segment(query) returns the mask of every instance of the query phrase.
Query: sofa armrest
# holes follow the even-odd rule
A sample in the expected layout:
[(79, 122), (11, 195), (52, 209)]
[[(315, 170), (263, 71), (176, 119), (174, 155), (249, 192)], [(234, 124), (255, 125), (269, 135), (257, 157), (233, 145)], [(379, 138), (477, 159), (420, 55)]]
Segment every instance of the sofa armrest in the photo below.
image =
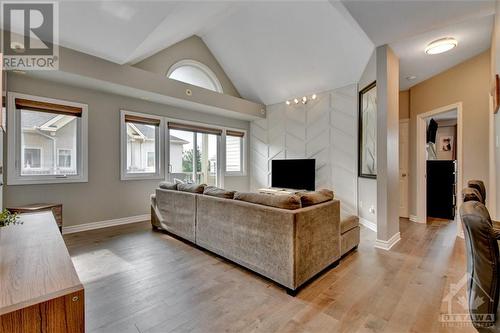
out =
[(295, 262), (294, 283), (296, 288), (298, 287), (330, 265), (337, 261), (340, 257), (341, 242), (340, 237), (340, 201), (334, 200), (297, 210), (295, 216), (295, 243), (294, 254)]

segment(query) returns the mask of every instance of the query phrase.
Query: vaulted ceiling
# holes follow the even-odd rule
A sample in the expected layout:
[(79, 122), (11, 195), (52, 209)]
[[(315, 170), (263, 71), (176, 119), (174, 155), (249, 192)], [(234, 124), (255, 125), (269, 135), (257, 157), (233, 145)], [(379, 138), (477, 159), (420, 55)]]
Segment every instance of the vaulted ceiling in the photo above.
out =
[[(371, 1), (331, 0), (303, 1), (61, 1), (60, 6), (60, 45), (122, 64), (133, 64), (194, 34), (200, 36), (208, 46), (243, 98), (266, 104), (273, 104), (295, 96), (332, 89), (358, 81), (375, 46), (389, 43), (401, 58), (401, 87), (406, 88), (489, 48), (495, 1), (416, 1)], [(426, 56), (423, 51), (428, 42), (436, 38), (449, 35), (456, 37), (460, 45), (451, 52), (438, 56)], [(410, 82), (404, 78), (409, 75), (417, 75), (417, 80)]]
[[(390, 45), (400, 59), (400, 89), (406, 89), (455, 65), (473, 56), (483, 52), (490, 47), (495, 9), (495, 0), (467, 0), (461, 1), (451, 0), (429, 1), (382, 1), (376, 0), (370, 1), (342, 0), (343, 4), (376, 46), (386, 44)], [(425, 47), (431, 42), (442, 37), (455, 37), (458, 42), (458, 47), (449, 52), (431, 56), (424, 53)], [(408, 76), (416, 76), (416, 79), (408, 80)]]

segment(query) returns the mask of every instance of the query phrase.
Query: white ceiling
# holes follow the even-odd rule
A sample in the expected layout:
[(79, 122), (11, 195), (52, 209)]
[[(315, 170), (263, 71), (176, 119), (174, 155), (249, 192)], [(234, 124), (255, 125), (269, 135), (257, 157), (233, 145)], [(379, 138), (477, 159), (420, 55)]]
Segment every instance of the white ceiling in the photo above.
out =
[(314, 2), (263, 2), (241, 5), (239, 10), (201, 33), (202, 38), (223, 67), (242, 96), (269, 105), (306, 94), (323, 91), (357, 82), (363, 71), (373, 49), (373, 45), (362, 31), (350, 22), (333, 6), (327, 0)]
[[(416, 84), (429, 78), (470, 58), (488, 49), (491, 43), (491, 35), (494, 18), (491, 14), (490, 16), (481, 17), (455, 24), (439, 29), (433, 30), (403, 41), (392, 43), (391, 46), (395, 52), (400, 58), (400, 89), (405, 90)], [(456, 38), (458, 42), (458, 46), (454, 49), (445, 53), (434, 55), (427, 55), (424, 51), (425, 47), (432, 41), (447, 36), (452, 36)], [(417, 76), (417, 79), (409, 81), (407, 77), (413, 75)]]
[(60, 44), (67, 47), (90, 54), (121, 64), (139, 61), (165, 48), (197, 33), (200, 28), (205, 26), (219, 15), (225, 12), (231, 5), (227, 2), (191, 2), (169, 1), (65, 1), (60, 3)]
[[(405, 89), (488, 48), (495, 1), (470, 0), (456, 1), (449, 0), (439, 1), (400, 0), (386, 1), (373, 0), (361, 1), (350, 0), (280, 1), (136, 1), (61, 1), (60, 6), (60, 44), (64, 46), (122, 64), (132, 64), (196, 33), (203, 39), (244, 98), (270, 105), (297, 96), (331, 89), (358, 81), (366, 65), (375, 45), (389, 43), (401, 58), (401, 87)], [(429, 41), (446, 35), (457, 37), (459, 44), (454, 51), (437, 56), (426, 56), (422, 50)], [(409, 75), (417, 75), (417, 80), (409, 82), (404, 78)]]
[[(368, 1), (342, 0), (343, 4), (376, 46), (389, 44), (400, 58), (400, 88), (404, 90), (457, 64), (488, 49), (490, 46), (495, 8), (494, 0), (465, 0), (417, 1), (399, 0), (385, 1), (374, 0)], [(424, 49), (432, 41), (443, 37), (455, 37), (458, 41), (458, 47), (451, 51), (443, 54), (430, 56), (425, 54)], [(410, 81), (405, 78), (412, 75), (417, 76), (415, 80)]]
[(265, 1), (261, 2), (241, 1), (67, 1), (60, 2), (60, 44), (64, 46), (121, 64), (137, 62), (175, 43), (195, 34), (203, 38), (243, 97), (253, 101), (271, 104), (308, 93), (318, 92), (349, 84), (358, 80), (372, 52), (373, 44), (350, 16), (346, 17), (333, 5), (326, 0), (314, 1)]

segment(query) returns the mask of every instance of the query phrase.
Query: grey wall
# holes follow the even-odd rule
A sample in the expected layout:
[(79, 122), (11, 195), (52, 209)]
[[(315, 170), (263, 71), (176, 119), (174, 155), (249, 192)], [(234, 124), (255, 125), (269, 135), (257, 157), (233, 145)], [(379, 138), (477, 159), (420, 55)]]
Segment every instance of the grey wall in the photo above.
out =
[(387, 44), (377, 47), (376, 75), (377, 79), (377, 242), (380, 247), (392, 246), (392, 239), (399, 239), (399, 205), (400, 201), (399, 192), (399, 60)]
[(216, 75), (222, 86), (224, 94), (240, 97), (239, 93), (216, 59), (201, 38), (197, 36), (192, 36), (171, 46), (137, 63), (132, 66), (155, 73), (166, 75), (167, 72), (172, 65), (181, 60), (188, 59), (199, 61), (209, 67)]
[[(69, 226), (85, 223), (128, 217), (149, 213), (149, 197), (157, 185), (158, 180), (142, 180), (120, 181), (120, 120), (119, 113), (120, 109), (153, 114), (186, 120), (195, 121), (248, 130), (249, 126), (248, 122), (187, 110), (87, 89), (69, 86), (16, 74), (8, 74), (8, 91), (78, 102), (88, 104), (89, 113), (88, 134), (89, 164), (89, 179), (88, 183), (4, 186), (4, 207), (38, 202), (63, 203), (64, 225)], [(248, 177), (225, 177), (225, 187), (240, 190), (248, 190)], [(7, 149), (4, 145), (4, 166), (6, 164)]]

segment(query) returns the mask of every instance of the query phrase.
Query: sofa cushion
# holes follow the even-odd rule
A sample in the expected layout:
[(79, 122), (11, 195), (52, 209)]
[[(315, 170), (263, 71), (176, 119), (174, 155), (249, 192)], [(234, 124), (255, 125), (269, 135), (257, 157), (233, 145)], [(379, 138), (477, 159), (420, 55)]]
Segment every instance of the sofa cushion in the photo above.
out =
[(300, 196), (302, 207), (306, 207), (314, 205), (328, 201), (333, 200), (334, 195), (333, 191), (326, 189), (321, 189), (317, 191), (303, 192), (296, 193)]
[(169, 190), (177, 190), (177, 185), (176, 183), (166, 182), (160, 182), (159, 187), (159, 188)]
[(236, 193), (233, 199), (248, 202), (273, 207), (291, 210), (301, 208), (301, 203), (299, 195), (277, 195), (257, 193), (237, 192)]
[(354, 228), (347, 231), (341, 235), (341, 255), (344, 255), (351, 250), (359, 245), (360, 241), (360, 227), (358, 226)]
[(236, 192), (237, 191), (231, 191), (220, 188), (213, 186), (206, 186), (203, 192), (204, 195), (212, 196), (216, 197), (229, 199), (233, 199)]
[(358, 216), (346, 214), (346, 213), (341, 212), (340, 215), (340, 230), (341, 234), (343, 234), (359, 225), (359, 220)]
[(203, 193), (206, 186), (206, 184), (177, 184), (177, 190), (181, 191), (186, 192), (201, 194)]

